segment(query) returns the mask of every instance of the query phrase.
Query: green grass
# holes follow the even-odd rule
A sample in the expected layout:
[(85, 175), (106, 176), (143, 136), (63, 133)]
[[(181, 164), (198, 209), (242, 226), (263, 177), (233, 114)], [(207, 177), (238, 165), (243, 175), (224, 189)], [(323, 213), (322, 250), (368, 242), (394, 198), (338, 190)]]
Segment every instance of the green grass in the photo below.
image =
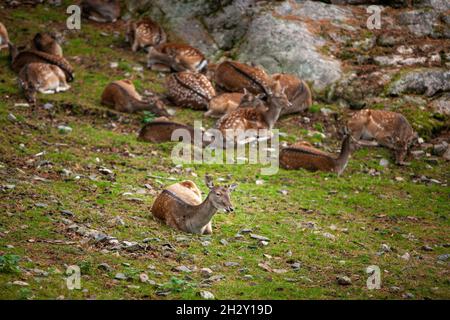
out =
[[(450, 207), (448, 186), (413, 182), (414, 177), (423, 175), (448, 183), (450, 164), (439, 159), (437, 164), (430, 165), (421, 160), (413, 160), (411, 167), (394, 167), (391, 153), (384, 149), (362, 149), (354, 153), (342, 178), (332, 174), (281, 170), (275, 176), (261, 176), (261, 165), (184, 165), (180, 172), (174, 172), (175, 165), (169, 160), (173, 143), (157, 145), (136, 141), (136, 135), (145, 116), (111, 113), (98, 103), (105, 84), (130, 74), (139, 90), (151, 89), (163, 93), (163, 79), (146, 69), (141, 75), (132, 68), (144, 59), (143, 53), (133, 54), (123, 43), (123, 37), (102, 36), (100, 26), (84, 22), (82, 31), (67, 34), (64, 51), (75, 67), (76, 79), (68, 93), (39, 97), (42, 103), (51, 102), (55, 106), (51, 111), (14, 106), (24, 98), (17, 88), (16, 75), (8, 69), (5, 51), (0, 54), (0, 91), (0, 125), (0, 186), (15, 185), (13, 189), (4, 188), (0, 193), (0, 256), (7, 260), (6, 267), (0, 260), (0, 299), (83, 299), (200, 299), (199, 290), (209, 290), (219, 299), (399, 299), (404, 292), (411, 292), (418, 298), (450, 298), (448, 262), (440, 263), (436, 257), (448, 252)], [(213, 236), (187, 235), (160, 224), (151, 217), (150, 208), (158, 192), (172, 181), (164, 179), (173, 176), (177, 181), (191, 179), (206, 193), (203, 177), (206, 173), (238, 183), (239, 187), (231, 197), (237, 210), (232, 214), (218, 214), (213, 218)], [(75, 214), (73, 220), (124, 240), (139, 242), (146, 238), (158, 238), (149, 242), (146, 252), (107, 252), (66, 231), (61, 210), (69, 210)], [(24, 43), (32, 37), (36, 25), (62, 28), (61, 8), (55, 13), (38, 5), (37, 11), (5, 10), (0, 13), (0, 19), (8, 26), (13, 42)], [(308, 129), (329, 132), (329, 123), (319, 115), (321, 106), (340, 111), (338, 106), (314, 105), (307, 115), (313, 119), (309, 127), (302, 126), (297, 115), (281, 119), (278, 126), (289, 135), (284, 140), (291, 142), (301, 138), (314, 142), (322, 141), (326, 148), (337, 149), (339, 141), (308, 136)], [(68, 265), (79, 265), (82, 273), (82, 290), (67, 290), (64, 273)], [(370, 291), (366, 287), (366, 267), (377, 264), (382, 270), (382, 289)], [(268, 246), (262, 246), (245, 234), (241, 240), (234, 237), (244, 228), (251, 228), (253, 232), (271, 238)], [(178, 108), (175, 121), (188, 123), (202, 118), (201, 112)], [(205, 267), (211, 268), (214, 275), (224, 275), (223, 279), (206, 286), (199, 270)], [(335, 281), (340, 274), (352, 277), (352, 285), (343, 287)], [(180, 265), (196, 267), (196, 271), (186, 274), (172, 270)], [(114, 170), (115, 180), (98, 172), (99, 165)], [(260, 263), (269, 263), (272, 269), (283, 269), (286, 273), (268, 272), (259, 267)], [(61, 134), (56, 127), (64, 123), (74, 129), (70, 134)], [(382, 243), (390, 244), (392, 252), (377, 256)], [(139, 274), (145, 272), (156, 285), (139, 282)], [(114, 227), (109, 221), (120, 216), (126, 225)], [(378, 164), (381, 158), (388, 158), (392, 163), (385, 169)], [(150, 185), (154, 191), (136, 195), (137, 189), (145, 189), (144, 185)], [(117, 272), (125, 273), (130, 280), (114, 280)], [(11, 112), (20, 120), (14, 124), (6, 118)], [(289, 264), (295, 261), (302, 263), (300, 269), (294, 271)], [(97, 268), (100, 263), (110, 264), (112, 271)], [(128, 201), (127, 191), (143, 202)], [(33, 269), (45, 270), (49, 275), (39, 277)], [(69, 169), (73, 174), (70, 178), (61, 174), (62, 169)], [(24, 288), (11, 283), (19, 280), (30, 285)], [(173, 251), (164, 251), (163, 244), (173, 244)], [(119, 68), (111, 69), (108, 65), (114, 61), (119, 62)], [(433, 251), (424, 251), (420, 248), (425, 244), (433, 247)], [(391, 292), (390, 286), (402, 287), (402, 292)], [(406, 251), (412, 256), (408, 262), (401, 258)], [(238, 262), (239, 266), (225, 267), (227, 261)], [(371, 168), (381, 174), (373, 177), (367, 173)], [(204, 119), (204, 126), (210, 127), (215, 122)], [(331, 233), (335, 239), (326, 238), (323, 233)], [(48, 179), (44, 181), (34, 180), (36, 176)], [(263, 185), (256, 184), (255, 180), (265, 180)], [(416, 115), (412, 113), (407, 115), (414, 121)], [(405, 181), (396, 181), (394, 177), (403, 177)], [(211, 242), (208, 246), (202, 245), (206, 239)], [(47, 152), (40, 157), (34, 156), (43, 151)]]

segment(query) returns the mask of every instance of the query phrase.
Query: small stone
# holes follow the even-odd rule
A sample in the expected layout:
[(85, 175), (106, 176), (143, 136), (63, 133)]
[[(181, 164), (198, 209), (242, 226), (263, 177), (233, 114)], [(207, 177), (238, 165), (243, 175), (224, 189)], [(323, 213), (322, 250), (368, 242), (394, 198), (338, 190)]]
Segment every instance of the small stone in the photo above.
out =
[(61, 214), (66, 216), (73, 217), (75, 216), (74, 213), (68, 210), (61, 210)]
[(222, 239), (221, 238), (220, 243), (225, 246), (229, 244), (227, 240), (226, 239)]
[(390, 289), (391, 292), (400, 292), (402, 289), (399, 287), (395, 286), (391, 286)]
[(395, 177), (395, 180), (399, 182), (403, 182), (404, 180), (404, 178), (402, 177), (397, 176), (399, 177)]
[(326, 232), (325, 232), (321, 234), (323, 235), (322, 236), (328, 239), (335, 240), (336, 238), (336, 236), (330, 233)]
[(259, 244), (263, 246), (266, 246), (270, 243), (267, 241), (260, 241)]
[(28, 286), (30, 285), (26, 282), (17, 280), (17, 281), (12, 282), (13, 285), (22, 286)]
[(257, 180), (255, 181), (256, 185), (263, 185), (264, 184), (264, 180)]
[(440, 261), (446, 261), (450, 258), (450, 254), (441, 254), (443, 255), (440, 255), (436, 258)]
[(424, 156), (425, 154), (426, 153), (422, 150), (415, 150), (410, 152), (413, 156), (415, 158), (419, 158)]
[(401, 296), (405, 299), (414, 299), (415, 296), (413, 296), (415, 295), (409, 292), (407, 292)]
[(409, 261), (410, 259), (410, 255), (407, 251), (405, 254), (401, 256), (402, 259), (406, 261)]
[(112, 270), (112, 269), (110, 265), (106, 263), (102, 263), (98, 265), (98, 269), (109, 272), (113, 271)]
[(72, 132), (73, 129), (71, 127), (62, 125), (59, 125), (58, 127), (58, 131), (62, 134), (67, 134), (71, 132)]
[(286, 190), (282, 190), (284, 189), (278, 191), (283, 195), (288, 195), (288, 191)]
[(180, 266), (178, 266), (174, 268), (175, 271), (189, 273), (193, 271), (188, 267), (183, 265), (182, 265)]
[(210, 245), (212, 243), (209, 241), (203, 241), (201, 242), (202, 246), (204, 246), (205, 247)]
[(422, 250), (427, 251), (433, 251), (433, 248), (427, 245), (423, 245), (421, 248)]
[(120, 280), (126, 280), (129, 278), (123, 273), (118, 273), (115, 275), (115, 279)]
[(295, 262), (290, 265), (292, 269), (297, 270), (299, 270), (301, 267), (301, 263), (299, 262)]
[(203, 299), (212, 300), (210, 299), (215, 299), (214, 295), (211, 292), (207, 291), (200, 291), (200, 295)]
[(17, 119), (15, 115), (11, 113), (9, 113), (7, 117), (8, 120), (12, 122), (17, 122)]
[(384, 158), (382, 158), (381, 160), (380, 158), (379, 165), (383, 167), (387, 167), (389, 164), (389, 160), (388, 160)]
[(149, 280), (149, 278), (147, 274), (145, 273), (141, 273), (139, 276), (139, 280), (143, 283), (147, 283)]
[(97, 170), (101, 173), (105, 175), (112, 175), (113, 173), (113, 171), (104, 167), (101, 167)]
[(266, 242), (270, 241), (270, 239), (266, 237), (259, 235), (255, 234), (251, 233), (253, 234), (250, 234), (250, 236), (253, 240), (254, 239), (261, 241), (266, 241)]
[(213, 271), (209, 268), (201, 268), (200, 270), (200, 274), (205, 278), (209, 278), (213, 273)]
[(391, 247), (387, 244), (382, 244), (381, 247), (381, 251), (384, 252), (389, 252), (391, 251)]
[(241, 234), (251, 233), (252, 231), (252, 229), (243, 229), (238, 232)]
[(110, 64), (110, 68), (114, 68), (112, 69), (118, 68), (119, 65), (118, 62), (111, 62)]
[(337, 282), (339, 285), (343, 285), (343, 286), (347, 285), (351, 285), (352, 282), (350, 278), (346, 276), (338, 276), (337, 278)]
[(224, 266), (228, 267), (232, 267), (239, 266), (239, 263), (235, 262), (227, 261), (229, 262), (225, 262), (224, 265)]

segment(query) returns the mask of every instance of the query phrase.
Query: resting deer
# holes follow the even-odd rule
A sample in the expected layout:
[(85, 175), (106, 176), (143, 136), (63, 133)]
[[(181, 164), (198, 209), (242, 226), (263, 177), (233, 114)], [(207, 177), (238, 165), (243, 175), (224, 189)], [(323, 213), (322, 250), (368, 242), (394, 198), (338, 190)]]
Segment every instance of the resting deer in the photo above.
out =
[(281, 167), (285, 169), (298, 169), (303, 168), (310, 171), (322, 171), (335, 172), (339, 176), (342, 174), (346, 167), (351, 153), (351, 136), (347, 134), (343, 140), (340, 153), (338, 157), (334, 157), (327, 153), (317, 149), (312, 146), (307, 142), (298, 142), (286, 148), (283, 148), (280, 152), (279, 158)]
[(177, 72), (182, 71), (191, 71), (198, 72), (205, 68), (208, 63), (204, 55), (197, 49), (191, 46), (184, 44), (166, 43), (150, 48), (148, 56), (148, 61), (147, 66), (154, 70), (168, 72), (172, 70)]
[(225, 61), (218, 65), (214, 73), (215, 83), (226, 90), (232, 92), (241, 92), (245, 89), (254, 94), (269, 94), (269, 89), (273, 81), (267, 73), (260, 68), (233, 61)]
[(309, 109), (312, 104), (312, 94), (310, 89), (306, 82), (293, 75), (287, 74), (282, 74), (280, 73), (272, 75), (272, 79), (275, 81), (279, 81), (282, 86), (286, 88), (285, 91), (286, 95), (291, 103), (291, 107), (285, 108), (281, 111), (281, 115), (286, 115), (301, 112)]
[(172, 134), (175, 130), (180, 129), (186, 130), (190, 134), (191, 142), (194, 137), (194, 128), (191, 126), (175, 122), (163, 120), (156, 120), (151, 122), (144, 125), (139, 134), (138, 139), (142, 141), (146, 141), (154, 143), (158, 143), (169, 142), (171, 141)]
[(32, 44), (32, 50), (40, 51), (53, 55), (62, 57), (63, 56), (63, 52), (61, 47), (59, 43), (59, 38), (56, 34), (44, 32), (45, 33), (37, 33), (33, 39)]
[(166, 42), (167, 38), (166, 34), (162, 28), (156, 23), (150, 19), (146, 18), (139, 21), (132, 21), (128, 23), (126, 36), (126, 40), (130, 43), (132, 47), (132, 51), (135, 52), (140, 49), (149, 50), (149, 48)]
[(234, 211), (233, 207), (230, 200), (230, 193), (237, 187), (236, 183), (229, 186), (215, 186), (210, 177), (206, 176), (205, 179), (209, 192), (205, 200), (202, 202), (201, 192), (194, 182), (189, 180), (174, 184), (165, 189), (156, 199), (151, 209), (152, 214), (158, 219), (171, 227), (188, 233), (201, 234), (212, 234), (212, 219), (215, 213), (219, 210), (223, 210), (228, 213)]
[(19, 74), (19, 84), (23, 91), (28, 102), (35, 104), (36, 102), (36, 93), (39, 92), (45, 94), (51, 94), (68, 90), (70, 87), (67, 83), (65, 73), (56, 65), (45, 63), (34, 62), (28, 64), (23, 67)]
[(238, 108), (245, 93), (224, 93), (214, 97), (209, 101), (208, 107), (208, 111), (204, 115), (208, 117), (218, 118), (225, 114), (234, 110)]
[(169, 114), (166, 110), (162, 101), (158, 97), (154, 96), (148, 101), (144, 101), (135, 88), (134, 84), (129, 80), (118, 80), (120, 81), (115, 81), (107, 85), (102, 94), (101, 101), (102, 104), (113, 108), (118, 111), (132, 113), (137, 111), (146, 110), (160, 116), (169, 116)]
[(3, 49), (8, 48), (9, 40), (8, 33), (6, 28), (0, 21), (0, 51)]
[(194, 109), (203, 110), (207, 109), (210, 100), (216, 95), (216, 91), (209, 80), (203, 74), (190, 72), (183, 72), (175, 73), (168, 76), (166, 82), (166, 87), (168, 91), (168, 96), (177, 106), (186, 107), (190, 107)]
[(11, 62), (11, 67), (16, 73), (20, 72), (23, 67), (28, 64), (34, 62), (46, 63), (58, 66), (65, 73), (66, 79), (69, 82), (73, 80), (74, 76), (74, 71), (72, 67), (68, 61), (63, 57), (46, 53), (41, 51), (31, 50), (18, 51), (18, 50), (13, 44), (9, 43), (10, 54)]
[(84, 0), (80, 3), (83, 16), (93, 21), (102, 23), (113, 22), (117, 21), (121, 13), (120, 0)]
[(399, 113), (381, 110), (364, 109), (355, 113), (348, 122), (348, 127), (354, 139), (358, 141), (358, 144), (365, 146), (382, 146), (394, 150), (396, 163), (400, 165), (404, 165), (408, 164), (404, 160), (411, 145), (417, 140), (418, 136), (411, 126), (407, 119)]
[[(232, 138), (236, 138), (237, 130), (255, 130), (264, 129), (271, 130), (278, 119), (282, 109), (290, 106), (290, 103), (287, 98), (279, 82), (275, 82), (269, 89), (267, 99), (267, 106), (260, 98), (253, 99), (249, 99), (249, 103), (251, 107), (243, 107), (241, 101), (241, 106), (233, 111), (224, 115), (217, 123), (216, 126), (228, 139)], [(251, 93), (247, 93), (247, 95), (252, 95)], [(247, 100), (245, 97), (241, 100)]]

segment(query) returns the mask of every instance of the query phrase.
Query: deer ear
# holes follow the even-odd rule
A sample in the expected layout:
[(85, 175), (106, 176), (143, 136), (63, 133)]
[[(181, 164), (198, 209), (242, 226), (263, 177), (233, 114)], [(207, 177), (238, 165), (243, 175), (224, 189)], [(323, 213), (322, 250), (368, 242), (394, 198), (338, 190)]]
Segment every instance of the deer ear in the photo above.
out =
[(235, 183), (231, 184), (228, 188), (229, 192), (231, 192), (235, 190), (238, 185)]
[(205, 181), (206, 185), (209, 189), (213, 189), (214, 188), (214, 184), (211, 176), (207, 175), (205, 175)]
[(243, 94), (246, 95), (248, 94), (248, 91), (245, 87), (243, 90)]

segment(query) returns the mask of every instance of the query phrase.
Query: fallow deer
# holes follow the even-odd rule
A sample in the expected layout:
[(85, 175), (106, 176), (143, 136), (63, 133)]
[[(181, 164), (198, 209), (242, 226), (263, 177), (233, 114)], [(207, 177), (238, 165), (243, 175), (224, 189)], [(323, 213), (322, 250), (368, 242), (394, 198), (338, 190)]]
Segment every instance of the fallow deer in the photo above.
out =
[(279, 156), (280, 166), (285, 169), (298, 169), (303, 168), (310, 171), (322, 171), (335, 172), (339, 176), (342, 174), (346, 167), (351, 153), (351, 136), (347, 134), (343, 140), (340, 153), (338, 157), (334, 157), (327, 153), (313, 147), (307, 142), (298, 142), (288, 147), (282, 149)]
[(81, 4), (82, 15), (87, 18), (93, 21), (102, 23), (115, 22), (120, 17), (121, 13), (120, 0), (82, 0), (80, 6)]
[(307, 110), (312, 104), (312, 94), (308, 84), (304, 81), (293, 75), (280, 73), (272, 75), (272, 79), (275, 81), (279, 81), (282, 86), (286, 88), (285, 91), (286, 95), (291, 103), (291, 108), (285, 108), (281, 111), (281, 115), (286, 115), (301, 112)]
[(174, 184), (165, 189), (156, 199), (151, 209), (152, 215), (172, 228), (189, 233), (200, 234), (212, 234), (212, 219), (218, 210), (223, 210), (228, 213), (234, 211), (233, 205), (230, 200), (230, 193), (237, 187), (236, 183), (229, 186), (215, 186), (210, 177), (206, 176), (205, 180), (209, 191), (206, 199), (202, 201), (201, 192), (194, 182), (188, 180)]
[(164, 31), (158, 24), (151, 20), (147, 18), (139, 21), (132, 21), (128, 23), (126, 36), (127, 40), (132, 46), (132, 51), (135, 52), (140, 49), (144, 49), (148, 51), (150, 47), (165, 43), (167, 39), (166, 33)]
[(6, 28), (0, 21), (0, 51), (3, 49), (8, 48), (9, 40), (8, 33)]
[(168, 96), (177, 106), (186, 107), (190, 107), (194, 109), (203, 110), (207, 109), (209, 102), (216, 94), (216, 92), (210, 81), (202, 74), (185, 71), (185, 72), (174, 73), (168, 76), (166, 82), (166, 87), (168, 91)]
[(32, 44), (32, 50), (41, 51), (53, 55), (62, 57), (63, 53), (62, 49), (59, 43), (59, 36), (54, 33), (43, 32), (45, 33), (37, 33), (33, 39)]
[(194, 128), (191, 126), (175, 122), (163, 120), (156, 120), (151, 122), (144, 125), (139, 134), (138, 139), (142, 141), (146, 141), (154, 143), (170, 142), (172, 137), (173, 132), (178, 129), (183, 129), (189, 132), (191, 139), (191, 143), (194, 136)]
[(66, 81), (71, 82), (74, 77), (74, 71), (72, 67), (68, 61), (63, 57), (46, 53), (41, 51), (31, 50), (18, 51), (18, 50), (13, 44), (9, 43), (11, 62), (11, 67), (16, 73), (20, 72), (23, 67), (28, 64), (34, 62), (46, 63), (56, 65), (64, 71), (66, 77)]
[(267, 95), (268, 94), (273, 81), (270, 77), (263, 69), (234, 61), (225, 61), (218, 65), (214, 73), (215, 75), (215, 83), (222, 88), (230, 92), (243, 92), (243, 88), (254, 94), (258, 94), (262, 93)]
[(46, 94), (51, 94), (68, 90), (70, 87), (67, 83), (65, 73), (56, 65), (45, 63), (34, 62), (28, 64), (23, 67), (19, 74), (19, 84), (23, 91), (28, 102), (35, 104), (36, 102), (36, 93), (38, 92)]
[(204, 115), (209, 117), (218, 118), (225, 114), (234, 110), (238, 108), (245, 93), (224, 93), (219, 95), (212, 98), (209, 102), (208, 107), (208, 111)]
[[(242, 107), (243, 102), (241, 101), (241, 106), (233, 111), (224, 115), (223, 117), (218, 120), (216, 127), (223, 133), (227, 140), (234, 139), (237, 137), (238, 130), (256, 130), (265, 129), (269, 131), (271, 130), (278, 119), (282, 109), (290, 106), (290, 103), (287, 98), (279, 82), (275, 82), (269, 89), (267, 95), (267, 102), (262, 101), (259, 97), (255, 99), (251, 99), (251, 107)], [(247, 100), (244, 96), (242, 100)], [(247, 93), (247, 95), (252, 95), (251, 93)]]
[(355, 113), (348, 122), (348, 127), (354, 139), (362, 146), (382, 146), (393, 150), (395, 154), (395, 160), (398, 165), (406, 165), (405, 158), (411, 145), (417, 140), (418, 136), (411, 126), (407, 119), (401, 114), (395, 112), (380, 110), (364, 109)]
[(148, 56), (148, 62), (147, 66), (157, 71), (163, 71), (167, 72), (172, 70), (177, 72), (184, 71), (191, 71), (198, 72), (205, 68), (208, 63), (204, 55), (197, 49), (191, 46), (184, 44), (166, 43), (150, 48)]
[(161, 116), (169, 116), (169, 114), (166, 110), (162, 101), (158, 97), (154, 96), (148, 101), (143, 100), (140, 94), (136, 90), (134, 84), (129, 80), (118, 80), (120, 81), (115, 81), (107, 85), (102, 94), (101, 101), (102, 104), (113, 108), (118, 111), (132, 113), (137, 111), (146, 110), (150, 111), (155, 114)]

